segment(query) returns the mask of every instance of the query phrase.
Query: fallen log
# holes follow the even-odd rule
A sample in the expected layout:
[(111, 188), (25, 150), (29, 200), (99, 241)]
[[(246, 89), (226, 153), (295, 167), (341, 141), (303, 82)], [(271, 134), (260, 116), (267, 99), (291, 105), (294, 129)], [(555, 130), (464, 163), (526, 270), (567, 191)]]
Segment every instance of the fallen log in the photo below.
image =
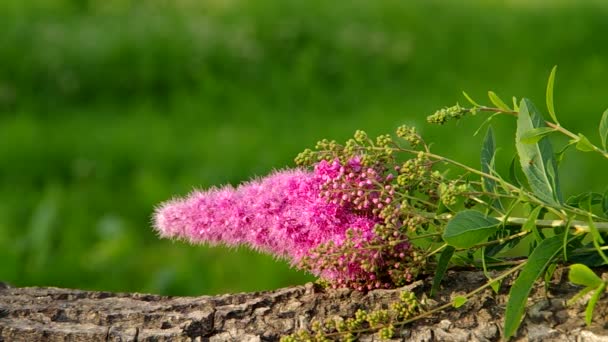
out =
[[(360, 308), (368, 310), (386, 307), (392, 302), (397, 300), (402, 289), (390, 290), (377, 290), (365, 293), (345, 289), (325, 290), (314, 284), (309, 284), (264, 292), (244, 293), (194, 297), (175, 297), (133, 293), (117, 293), (36, 287), (14, 288), (0, 285), (0, 341), (256, 341), (278, 341), (282, 336), (308, 326), (312, 319), (322, 319), (335, 316), (350, 317)], [(592, 326), (586, 326), (584, 322), (585, 300), (569, 307), (564, 303), (580, 289), (567, 282), (563, 271), (558, 271), (547, 293), (542, 284), (537, 284), (530, 297), (526, 317), (515, 341), (608, 341), (608, 296), (604, 294), (597, 305)], [(458, 309), (451, 309), (397, 329), (396, 341), (500, 341), (508, 288), (496, 294), (488, 289)], [(475, 271), (450, 271), (437, 298), (426, 298), (430, 285), (430, 280), (415, 283), (404, 289), (414, 291), (427, 307), (449, 301), (454, 295), (463, 294), (483, 284), (486, 280), (482, 273)], [(371, 333), (361, 335), (359, 341), (377, 341), (379, 337)]]

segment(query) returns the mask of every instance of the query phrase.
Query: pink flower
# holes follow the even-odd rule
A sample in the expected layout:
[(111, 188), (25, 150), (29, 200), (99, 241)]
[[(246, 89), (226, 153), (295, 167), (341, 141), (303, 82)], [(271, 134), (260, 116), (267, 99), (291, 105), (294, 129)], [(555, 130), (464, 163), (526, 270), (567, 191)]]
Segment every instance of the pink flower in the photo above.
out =
[[(371, 238), (373, 226), (378, 222), (377, 218), (359, 214), (336, 201), (330, 201), (321, 194), (325, 185), (331, 180), (344, 174), (344, 168), (337, 161), (332, 163), (320, 162), (314, 172), (297, 169), (274, 172), (269, 176), (240, 185), (236, 188), (229, 186), (202, 191), (195, 191), (185, 198), (168, 201), (157, 208), (154, 217), (154, 227), (162, 237), (183, 239), (195, 243), (223, 244), (232, 246), (244, 244), (258, 250), (270, 253), (278, 257), (288, 259), (295, 265), (312, 249), (322, 243), (332, 241), (338, 245), (344, 241), (347, 229), (352, 228), (361, 232), (364, 237)], [(358, 160), (352, 162), (349, 168), (359, 171)]]

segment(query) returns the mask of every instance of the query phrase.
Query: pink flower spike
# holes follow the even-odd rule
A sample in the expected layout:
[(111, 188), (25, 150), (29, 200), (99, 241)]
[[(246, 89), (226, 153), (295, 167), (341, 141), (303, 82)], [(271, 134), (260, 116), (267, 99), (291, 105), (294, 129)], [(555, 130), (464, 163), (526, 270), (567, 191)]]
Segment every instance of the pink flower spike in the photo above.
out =
[(295, 265), (312, 249), (322, 243), (333, 241), (339, 245), (345, 240), (346, 230), (352, 228), (365, 232), (370, 237), (376, 219), (358, 215), (334, 201), (328, 202), (320, 193), (326, 175), (333, 177), (337, 176), (336, 171), (340, 166), (334, 161), (331, 166), (326, 162), (320, 162), (313, 172), (301, 170), (285, 170), (276, 172), (264, 178), (243, 184), (236, 188), (229, 186), (201, 191), (195, 191), (185, 198), (168, 201), (159, 206), (154, 215), (154, 226), (161, 237), (181, 239), (196, 243), (223, 244), (233, 246), (244, 244), (254, 249), (270, 253), (278, 257), (288, 259)]

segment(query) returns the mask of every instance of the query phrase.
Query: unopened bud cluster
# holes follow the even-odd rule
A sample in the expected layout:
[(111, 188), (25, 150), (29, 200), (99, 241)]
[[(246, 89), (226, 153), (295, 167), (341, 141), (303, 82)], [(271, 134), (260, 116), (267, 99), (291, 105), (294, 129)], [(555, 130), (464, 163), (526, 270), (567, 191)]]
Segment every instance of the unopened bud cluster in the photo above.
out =
[(357, 310), (353, 317), (344, 318), (337, 316), (320, 321), (316, 320), (311, 323), (310, 330), (303, 329), (291, 335), (282, 337), (280, 342), (305, 342), (346, 341), (356, 341), (362, 331), (377, 331), (378, 339), (385, 340), (393, 338), (396, 332), (395, 324), (408, 319), (420, 313), (419, 304), (414, 294), (410, 292), (405, 291), (400, 294), (399, 301), (392, 303), (388, 309), (382, 309), (374, 310), (369, 312), (362, 309)]
[(427, 122), (434, 124), (443, 124), (450, 120), (455, 119), (459, 119), (467, 114), (475, 114), (475, 111), (472, 111), (466, 108), (462, 107), (457, 103), (455, 106), (443, 108), (437, 111), (433, 114), (427, 117)]

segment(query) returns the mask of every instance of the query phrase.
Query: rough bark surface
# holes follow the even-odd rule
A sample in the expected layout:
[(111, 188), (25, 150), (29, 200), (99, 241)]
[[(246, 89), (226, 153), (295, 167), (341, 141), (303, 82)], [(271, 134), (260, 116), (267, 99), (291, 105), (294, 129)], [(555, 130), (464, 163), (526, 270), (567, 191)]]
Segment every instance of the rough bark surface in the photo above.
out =
[[(348, 290), (323, 290), (310, 283), (305, 285), (265, 292), (193, 297), (171, 297), (154, 295), (99, 292), (52, 288), (12, 288), (0, 285), (0, 342), (5, 341), (277, 341), (283, 335), (308, 325), (312, 318), (321, 319), (334, 316), (351, 316), (358, 308), (371, 309), (385, 307), (398, 298), (400, 290), (376, 290), (366, 294)], [(558, 272), (547, 293), (542, 284), (537, 285), (530, 298), (526, 317), (515, 341), (608, 341), (608, 296), (604, 295), (597, 305), (592, 326), (584, 325), (584, 300), (571, 307), (566, 307), (564, 302), (580, 290), (567, 282), (563, 272)], [(500, 341), (507, 292), (507, 288), (498, 295), (489, 290), (482, 293), (459, 309), (448, 310), (400, 329), (398, 340), (417, 341)], [(451, 300), (451, 296), (462, 294), (484, 283), (485, 277), (480, 272), (460, 271), (448, 273), (444, 287), (435, 300), (426, 300), (428, 307)], [(430, 281), (422, 281), (409, 287), (421, 298), (428, 292)], [(377, 336), (371, 334), (361, 336), (360, 341), (377, 341)]]

